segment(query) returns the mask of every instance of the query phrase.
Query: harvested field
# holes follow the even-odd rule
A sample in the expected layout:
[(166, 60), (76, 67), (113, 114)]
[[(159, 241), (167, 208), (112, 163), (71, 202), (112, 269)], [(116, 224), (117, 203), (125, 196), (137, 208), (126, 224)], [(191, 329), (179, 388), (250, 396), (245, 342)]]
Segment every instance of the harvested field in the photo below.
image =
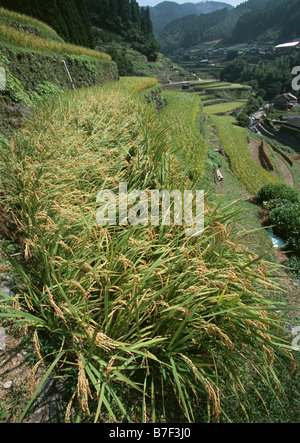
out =
[(286, 164), (283, 160), (280, 155), (276, 154), (275, 155), (275, 159), (278, 166), (282, 174), (283, 174), (284, 180), (289, 186), (293, 187), (294, 185), (293, 177), (289, 169)]
[[(285, 183), (292, 187), (294, 186), (294, 182), (292, 174), (289, 169), (288, 167), (281, 157), (281, 156), (275, 153), (275, 161), (284, 179)], [(250, 154), (251, 158), (260, 166), (264, 168), (265, 168), (264, 163), (260, 154), (260, 151), (261, 141), (252, 137), (250, 139), (250, 146), (249, 144)], [(275, 169), (272, 173), (273, 174), (279, 177), (279, 175)], [(299, 165), (299, 172), (300, 170), (300, 163)]]
[(262, 166), (260, 160), (259, 151), (261, 142), (258, 140), (252, 137), (250, 139), (249, 149), (251, 158), (259, 165)]

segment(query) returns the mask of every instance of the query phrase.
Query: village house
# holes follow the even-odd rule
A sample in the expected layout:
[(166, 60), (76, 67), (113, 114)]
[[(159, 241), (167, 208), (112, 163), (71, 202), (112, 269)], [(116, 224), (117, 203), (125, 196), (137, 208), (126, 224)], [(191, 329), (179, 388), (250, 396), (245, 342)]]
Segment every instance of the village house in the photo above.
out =
[(298, 102), (298, 101), (297, 97), (290, 93), (285, 93), (275, 98), (273, 102), (275, 108), (281, 110), (291, 110)]

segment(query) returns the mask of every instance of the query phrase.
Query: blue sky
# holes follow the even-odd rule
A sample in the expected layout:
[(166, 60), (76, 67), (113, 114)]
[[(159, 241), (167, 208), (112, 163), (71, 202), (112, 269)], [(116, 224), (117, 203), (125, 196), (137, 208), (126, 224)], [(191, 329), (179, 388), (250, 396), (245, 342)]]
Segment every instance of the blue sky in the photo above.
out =
[[(139, 5), (142, 6), (154, 6), (160, 3), (165, 0), (138, 0)], [(219, 0), (232, 5), (235, 6), (236, 6), (241, 3), (245, 1), (246, 0)], [(168, 0), (170, 1), (174, 1), (179, 4), (186, 3), (198, 3), (202, 1), (200, 0)]]

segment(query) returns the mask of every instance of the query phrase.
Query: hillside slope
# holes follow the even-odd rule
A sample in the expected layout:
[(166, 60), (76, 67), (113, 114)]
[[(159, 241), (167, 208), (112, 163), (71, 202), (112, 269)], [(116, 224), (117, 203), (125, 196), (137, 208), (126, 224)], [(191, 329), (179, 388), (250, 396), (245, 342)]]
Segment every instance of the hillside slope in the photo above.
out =
[(271, 0), (263, 10), (253, 11), (244, 15), (239, 19), (228, 40), (229, 42), (234, 43), (249, 41), (253, 41), (257, 39), (264, 40), (278, 41), (278, 42), (300, 38), (300, 31), (299, 27), (300, 17), (300, 0), (292, 0), (288, 1), (284, 0)]
[(41, 99), (48, 94), (52, 94), (65, 90), (89, 86), (118, 79), (117, 67), (108, 54), (64, 42), (53, 29), (44, 23), (31, 17), (0, 8), (0, 65), (6, 72), (6, 82), (4, 90), (0, 91), (0, 132), (7, 136), (21, 125), (31, 108), (36, 106)]
[(173, 21), (163, 28), (158, 37), (158, 40), (161, 45), (161, 50), (165, 55), (172, 56), (181, 48), (186, 49), (196, 46), (204, 42), (229, 38), (238, 21), (243, 15), (253, 11), (263, 9), (269, 0), (249, 0), (235, 8), (230, 10), (224, 9), (207, 14), (198, 16), (194, 14)]

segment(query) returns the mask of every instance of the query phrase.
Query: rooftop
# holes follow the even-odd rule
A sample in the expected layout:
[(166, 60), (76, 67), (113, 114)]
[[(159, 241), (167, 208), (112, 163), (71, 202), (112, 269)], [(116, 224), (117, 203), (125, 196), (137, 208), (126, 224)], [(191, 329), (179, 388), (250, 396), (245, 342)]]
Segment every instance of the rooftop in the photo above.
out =
[(285, 93), (279, 96), (274, 99), (275, 102), (296, 102), (296, 104), (298, 100), (297, 97), (290, 93)]
[(291, 42), (280, 44), (275, 47), (277, 49), (284, 48), (288, 48), (297, 47), (295, 46), (300, 45), (300, 41), (293, 41), (295, 42)]
[(300, 119), (296, 118), (295, 118), (293, 119), (292, 119), (282, 125), (284, 127), (289, 128), (300, 131)]

